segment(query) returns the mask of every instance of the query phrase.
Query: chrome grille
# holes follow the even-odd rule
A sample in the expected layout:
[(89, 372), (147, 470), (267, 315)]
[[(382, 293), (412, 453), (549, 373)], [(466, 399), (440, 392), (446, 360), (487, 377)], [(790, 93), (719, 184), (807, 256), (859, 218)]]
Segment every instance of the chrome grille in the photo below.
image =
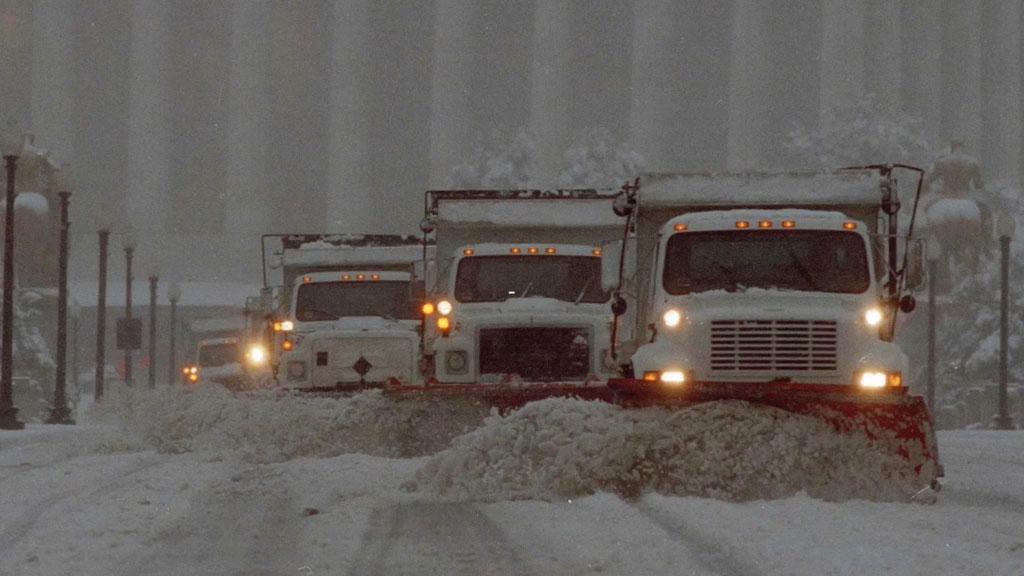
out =
[(837, 325), (835, 321), (773, 320), (719, 320), (711, 322), (711, 371), (741, 371), (820, 372), (835, 371), (837, 367)]

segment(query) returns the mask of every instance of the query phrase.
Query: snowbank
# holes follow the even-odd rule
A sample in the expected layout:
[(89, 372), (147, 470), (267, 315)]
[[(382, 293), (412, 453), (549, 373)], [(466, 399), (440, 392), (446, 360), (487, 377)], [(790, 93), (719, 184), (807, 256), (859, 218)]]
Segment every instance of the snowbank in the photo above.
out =
[(470, 406), (394, 400), (385, 397), (377, 390), (342, 398), (309, 396), (269, 391), (235, 394), (218, 385), (202, 383), (194, 387), (148, 390), (113, 389), (96, 410), (139, 436), (141, 441), (159, 452), (172, 453), (231, 450), (255, 463), (277, 462), (302, 457), (329, 457), (354, 453), (392, 457), (416, 456), (433, 453), (447, 446), (451, 438), (480, 423), (485, 414), (482, 409)]
[(649, 491), (669, 495), (709, 497), (734, 501), (787, 497), (803, 491), (815, 497), (830, 500), (852, 499), (903, 500), (916, 488), (891, 480), (900, 458), (882, 453), (862, 434), (835, 434), (829, 424), (814, 418), (738, 401), (701, 404), (674, 412), (660, 409), (628, 410), (602, 403), (560, 399), (533, 403), (505, 417), (490, 416), (483, 427), (454, 440), (451, 448), (431, 458), (407, 487), (411, 490), (462, 499), (501, 500), (530, 498), (565, 499), (607, 490), (631, 499)]

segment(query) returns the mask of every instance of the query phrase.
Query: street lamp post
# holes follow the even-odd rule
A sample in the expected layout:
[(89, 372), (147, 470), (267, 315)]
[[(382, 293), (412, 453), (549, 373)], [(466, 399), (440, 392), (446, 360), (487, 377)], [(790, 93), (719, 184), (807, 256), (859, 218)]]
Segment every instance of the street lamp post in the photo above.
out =
[(58, 299), (57, 359), (53, 404), (50, 410), (50, 415), (46, 422), (52, 424), (75, 424), (67, 403), (66, 386), (67, 380), (67, 294), (68, 240), (68, 230), (69, 226), (68, 211), (71, 193), (71, 183), (66, 164), (58, 173), (58, 195), (60, 199), (60, 233), (59, 256)]
[(156, 334), (157, 312), (157, 294), (158, 274), (155, 268), (151, 268), (148, 274), (150, 298), (149, 317), (149, 330), (148, 332), (149, 352), (148, 384), (150, 389), (155, 388), (156, 360)]
[(170, 314), (170, 346), (168, 362), (169, 366), (169, 375), (168, 384), (173, 385), (178, 376), (176, 360), (176, 325), (177, 305), (182, 295), (182, 287), (176, 282), (169, 285), (167, 293), (171, 305)]
[(14, 287), (14, 209), (16, 195), (15, 184), (16, 165), (21, 151), (21, 144), (17, 123), (9, 120), (0, 140), (0, 145), (5, 163), (7, 180), (5, 215), (4, 257), (3, 261), (2, 346), (0, 373), (0, 429), (14, 430), (24, 428), (24, 423), (17, 420), (17, 410), (13, 402), (13, 309)]
[[(125, 253), (126, 267), (126, 274), (125, 291), (126, 295), (125, 312), (125, 324), (126, 332), (132, 334), (132, 258), (137, 245), (137, 238), (134, 230), (130, 226), (125, 232), (121, 242)], [(124, 346), (124, 380), (127, 387), (133, 386), (132, 377), (132, 347), (134, 343), (130, 336)]]
[(102, 398), (104, 390), (105, 364), (105, 352), (106, 334), (105, 330), (106, 318), (106, 298), (108, 253), (110, 230), (110, 224), (102, 214), (97, 221), (97, 231), (99, 238), (99, 276), (98, 287), (97, 320), (94, 392), (94, 401), (99, 402)]
[(936, 334), (937, 316), (936, 287), (938, 283), (938, 264), (941, 257), (941, 247), (937, 240), (934, 236), (929, 236), (927, 243), (928, 289), (928, 354), (927, 377), (927, 392), (926, 399), (927, 405), (934, 417), (935, 411), (936, 377)]
[(1013, 215), (1003, 212), (999, 216), (997, 222), (997, 232), (1000, 241), (1001, 257), (1000, 351), (999, 366), (999, 410), (995, 423), (995, 428), (1002, 430), (1011, 430), (1015, 429), (1013, 420), (1009, 413), (1008, 398), (1008, 332), (1009, 310), (1009, 272), (1010, 244), (1015, 233), (1016, 223)]
[(81, 308), (77, 300), (72, 300), (69, 305), (70, 318), (71, 324), (71, 383), (76, 390), (79, 390), (79, 348), (80, 322)]

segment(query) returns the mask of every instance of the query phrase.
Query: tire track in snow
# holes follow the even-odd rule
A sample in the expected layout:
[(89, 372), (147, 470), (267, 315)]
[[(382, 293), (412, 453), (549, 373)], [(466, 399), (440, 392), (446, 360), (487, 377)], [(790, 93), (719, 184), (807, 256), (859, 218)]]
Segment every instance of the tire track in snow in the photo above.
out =
[(641, 515), (660, 528), (673, 540), (684, 546), (708, 574), (718, 574), (722, 576), (762, 576), (762, 572), (753, 565), (736, 556), (735, 551), (724, 545), (711, 536), (704, 533), (698, 527), (670, 515), (664, 511), (648, 504), (638, 503), (632, 504)]
[(527, 576), (531, 574), (501, 531), (471, 503), (451, 502), (409, 502), (375, 509), (361, 546), (349, 571), (349, 576), (417, 576), (422, 574), (425, 566), (439, 574), (485, 576)]
[(161, 463), (159, 457), (150, 456), (125, 469), (116, 470), (111, 473), (104, 474), (90, 483), (102, 483), (101, 487), (83, 493), (79, 490), (69, 489), (50, 496), (32, 505), (13, 520), (9, 524), (0, 534), (0, 551), (9, 551), (23, 539), (32, 529), (41, 517), (51, 509), (70, 499), (94, 500), (112, 494), (131, 481), (133, 476)]

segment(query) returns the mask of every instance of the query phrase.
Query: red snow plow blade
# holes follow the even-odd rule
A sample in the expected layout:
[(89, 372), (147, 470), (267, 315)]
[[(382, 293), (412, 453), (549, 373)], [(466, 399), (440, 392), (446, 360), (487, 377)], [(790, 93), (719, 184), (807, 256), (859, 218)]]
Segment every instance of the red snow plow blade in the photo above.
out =
[(699, 403), (723, 400), (740, 400), (774, 407), (794, 413), (808, 415), (829, 423), (837, 432), (848, 433), (861, 432), (884, 451), (904, 460), (903, 470), (914, 476), (922, 487), (936, 488), (944, 470), (939, 462), (936, 435), (931, 415), (922, 397), (908, 394), (906, 387), (865, 389), (850, 385), (834, 385), (791, 383), (720, 383), (700, 382), (671, 387), (660, 383), (631, 379), (610, 379), (607, 386), (615, 392), (615, 402), (626, 407), (683, 407)]

